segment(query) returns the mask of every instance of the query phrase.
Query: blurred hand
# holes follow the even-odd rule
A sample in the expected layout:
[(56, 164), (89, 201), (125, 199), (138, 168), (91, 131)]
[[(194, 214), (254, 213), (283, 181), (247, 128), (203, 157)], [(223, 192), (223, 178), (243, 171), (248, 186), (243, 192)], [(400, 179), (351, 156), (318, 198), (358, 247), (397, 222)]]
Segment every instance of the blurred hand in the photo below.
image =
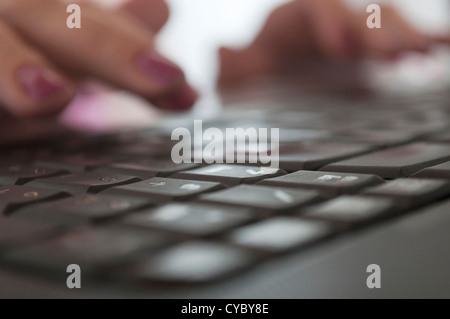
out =
[(75, 92), (80, 79), (93, 78), (142, 95), (158, 106), (178, 110), (184, 110), (191, 107), (197, 96), (194, 90), (186, 83), (184, 75), (180, 68), (156, 52), (153, 45), (154, 34), (159, 30), (168, 18), (168, 7), (163, 0), (133, 0), (118, 10), (107, 10), (85, 1), (79, 3), (82, 9), (82, 29), (69, 29), (66, 25), (67, 14), (66, 9), (67, 3), (60, 0), (0, 0), (0, 105), (11, 113), (20, 116), (54, 113), (69, 103)]
[(295, 0), (276, 9), (269, 17), (265, 25), (260, 33), (249, 47), (235, 50), (227, 48), (221, 48), (220, 52), (221, 70), (219, 78), (219, 86), (233, 86), (256, 76), (276, 74), (283, 70), (293, 69), (299, 60), (330, 60), (336, 62), (366, 57), (380, 59), (392, 59), (405, 51), (414, 51), (425, 52), (436, 42), (450, 42), (450, 37), (435, 38), (421, 33), (405, 21), (392, 7), (386, 6), (382, 8), (382, 29), (368, 29), (366, 23), (369, 13), (363, 12), (354, 12), (339, 0)]

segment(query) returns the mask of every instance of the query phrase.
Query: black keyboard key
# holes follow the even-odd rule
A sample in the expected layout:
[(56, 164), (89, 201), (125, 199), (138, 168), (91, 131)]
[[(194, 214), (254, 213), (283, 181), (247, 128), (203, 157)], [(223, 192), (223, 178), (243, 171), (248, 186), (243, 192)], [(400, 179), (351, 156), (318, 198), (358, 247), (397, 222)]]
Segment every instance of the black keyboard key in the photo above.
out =
[(104, 228), (87, 228), (77, 229), (64, 233), (57, 237), (22, 248), (5, 253), (4, 258), (8, 263), (32, 267), (35, 269), (52, 271), (63, 276), (67, 276), (66, 269), (69, 264), (76, 264), (80, 266), (82, 273), (88, 273), (97, 271), (99, 275), (108, 275), (108, 273), (102, 273), (102, 270), (124, 263), (126, 263), (127, 259), (137, 255), (142, 251), (148, 253), (170, 244), (174, 240), (159, 233), (150, 231), (141, 231), (124, 227), (113, 226)]
[(127, 185), (111, 188), (102, 193), (103, 194), (134, 196), (149, 197), (161, 202), (172, 200), (182, 200), (205, 193), (222, 189), (225, 187), (219, 183), (172, 179), (158, 177), (147, 180)]
[(336, 196), (345, 193), (351, 193), (356, 192), (365, 187), (383, 183), (383, 180), (379, 177), (374, 175), (358, 174), (332, 173), (312, 171), (300, 171), (269, 179), (264, 180), (257, 185), (262, 185), (284, 187), (306, 189), (313, 189), (317, 190), (322, 194), (326, 196)]
[(398, 212), (393, 201), (386, 198), (373, 198), (361, 196), (342, 196), (337, 198), (315, 206), (304, 209), (300, 211), (300, 216), (310, 218), (325, 220), (335, 223), (341, 227), (348, 228), (364, 224), (395, 213)]
[(246, 209), (242, 208), (235, 208), (193, 203), (185, 204), (170, 204), (151, 210), (138, 212), (125, 218), (123, 222), (127, 225), (138, 227), (158, 229), (179, 233), (184, 235), (201, 236), (206, 236), (215, 235), (229, 229), (246, 223), (250, 221), (255, 217), (253, 213)]
[(153, 143), (143, 143), (124, 145), (119, 145), (118, 147), (109, 149), (110, 154), (120, 154), (127, 158), (150, 158), (167, 156), (170, 154), (172, 146), (170, 138), (163, 142)]
[(65, 172), (60, 170), (55, 169), (45, 168), (34, 166), (25, 165), (17, 164), (7, 165), (0, 169), (0, 184), (5, 185), (13, 185), (11, 184), (21, 185), (35, 179), (40, 178), (48, 177), (58, 175)]
[(42, 189), (34, 187), (24, 186), (7, 185), (7, 186), (0, 187), (0, 215), (9, 213), (24, 206), (31, 204), (37, 203), (41, 201), (60, 198), (68, 195), (60, 191), (56, 190), (52, 190)]
[(446, 179), (450, 179), (450, 162), (447, 162), (434, 166), (426, 168), (413, 175), (412, 176), (416, 178), (429, 178)]
[(308, 204), (320, 198), (318, 192), (307, 190), (295, 190), (283, 188), (260, 186), (240, 185), (232, 188), (200, 196), (201, 202), (213, 203), (227, 205), (243, 207), (249, 208), (254, 210), (259, 214), (271, 214), (286, 211), (304, 205)]
[(298, 129), (280, 128), (279, 133), (279, 143), (282, 144), (293, 143), (297, 143), (305, 141), (318, 140), (329, 138), (333, 134), (330, 132), (325, 130), (307, 129)]
[(52, 225), (26, 220), (8, 218), (0, 217), (0, 248), (3, 249), (10, 247), (14, 247), (34, 242), (41, 239), (47, 238), (58, 233), (59, 229)]
[(52, 159), (39, 160), (34, 163), (37, 166), (50, 168), (58, 170), (63, 170), (71, 172), (80, 172), (89, 170), (93, 169), (97, 167), (103, 166), (117, 159), (116, 157), (96, 154), (84, 153), (79, 153), (77, 154), (57, 157)]
[(397, 204), (405, 208), (410, 208), (428, 203), (450, 194), (450, 181), (445, 180), (429, 179), (401, 178), (367, 190), (362, 194), (366, 195), (389, 198), (393, 199)]
[(450, 143), (450, 131), (446, 131), (444, 132), (440, 132), (426, 137), (425, 139), (428, 141), (430, 141), (442, 143)]
[(282, 170), (266, 167), (256, 167), (239, 165), (225, 164), (215, 164), (204, 167), (177, 173), (171, 176), (171, 178), (204, 181), (211, 181), (221, 183), (225, 185), (232, 186), (240, 184), (248, 184), (255, 183), (263, 179), (277, 176), (285, 174)]
[(106, 173), (136, 176), (142, 179), (148, 179), (154, 177), (168, 177), (168, 176), (178, 172), (195, 168), (199, 166), (199, 164), (191, 163), (186, 163), (176, 164), (170, 159), (138, 159), (138, 160), (118, 162), (112, 163), (104, 167), (96, 169), (95, 171)]
[(364, 143), (373, 145), (379, 147), (383, 147), (394, 146), (407, 143), (413, 141), (419, 134), (415, 132), (403, 130), (390, 130), (386, 129), (382, 130), (375, 130), (365, 129), (363, 130), (349, 131), (341, 132), (334, 134), (331, 138), (336, 140), (348, 142)]
[(381, 151), (331, 164), (324, 167), (320, 170), (331, 172), (362, 173), (370, 174), (374, 174), (388, 179), (393, 178), (409, 176), (418, 171), (427, 167), (435, 165), (450, 160), (450, 145), (436, 144), (415, 143)]
[(172, 283), (193, 284), (204, 283), (224, 278), (251, 265), (256, 261), (255, 254), (242, 249), (227, 246), (222, 244), (210, 242), (188, 242), (174, 247), (146, 259), (131, 269), (131, 276), (141, 281), (149, 282)]
[(81, 173), (76, 173), (67, 175), (35, 180), (27, 184), (27, 185), (63, 191), (73, 194), (92, 193), (97, 193), (108, 188), (140, 181), (139, 178), (130, 176), (113, 174), (107, 174), (96, 172), (83, 172)]
[(280, 146), (279, 163), (280, 168), (286, 171), (291, 172), (301, 170), (314, 170), (330, 163), (361, 154), (373, 148), (373, 146), (357, 143), (302, 143), (295, 145)]
[(98, 195), (86, 194), (40, 204), (24, 208), (15, 212), (14, 216), (40, 220), (46, 222), (67, 225), (72, 225), (87, 224), (102, 221), (109, 218), (115, 217), (128, 212), (152, 205), (151, 199), (140, 198), (103, 195)]
[(332, 229), (330, 224), (321, 221), (303, 220), (297, 218), (283, 217), (276, 217), (237, 229), (226, 238), (234, 244), (270, 253), (281, 253), (309, 244), (313, 243), (326, 237), (332, 235)]

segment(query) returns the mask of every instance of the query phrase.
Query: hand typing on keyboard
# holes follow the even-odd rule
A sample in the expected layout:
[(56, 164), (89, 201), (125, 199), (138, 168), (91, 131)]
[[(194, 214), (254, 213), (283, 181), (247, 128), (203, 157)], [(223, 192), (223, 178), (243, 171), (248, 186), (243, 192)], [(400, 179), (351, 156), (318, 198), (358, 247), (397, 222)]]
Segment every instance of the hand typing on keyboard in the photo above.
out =
[[(187, 83), (180, 68), (156, 52), (153, 43), (154, 35), (164, 24), (168, 16), (168, 8), (163, 0), (131, 0), (117, 10), (101, 8), (88, 1), (81, 2), (82, 24), (81, 29), (69, 29), (66, 23), (68, 15), (64, 1), (58, 0), (9, 0), (0, 2), (0, 37), (2, 44), (0, 51), (0, 103), (11, 113), (17, 115), (32, 115), (53, 113), (69, 102), (74, 95), (81, 80), (86, 78), (99, 80), (123, 89), (142, 95), (161, 108), (177, 110), (188, 110), (196, 100), (197, 94)], [(371, 56), (390, 58), (405, 50), (424, 51), (434, 42), (450, 40), (448, 38), (438, 39), (423, 35), (410, 26), (391, 8), (383, 8), (383, 28), (370, 31), (366, 26), (366, 13), (354, 13), (338, 0), (295, 0), (279, 8), (272, 13), (261, 33), (247, 49), (235, 51), (227, 49), (221, 49), (221, 74), (219, 80), (221, 85), (236, 84), (249, 76), (271, 73), (288, 66), (299, 58), (320, 57), (336, 60), (352, 57)]]
[(154, 34), (163, 26), (168, 16), (168, 8), (163, 0), (133, 0), (117, 10), (107, 10), (85, 1), (80, 4), (81, 8), (82, 25), (80, 29), (70, 29), (67, 25), (67, 4), (60, 0), (16, 0), (0, 2), (0, 38), (2, 44), (0, 50), (0, 103), (11, 113), (22, 116), (54, 113), (70, 101), (76, 91), (76, 83), (85, 78), (93, 78), (139, 94), (147, 98), (160, 107), (181, 110), (190, 109), (196, 98), (196, 92), (186, 83), (182, 70), (155, 51), (153, 43)]
[(221, 68), (219, 83), (222, 87), (231, 87), (257, 76), (277, 75), (284, 72), (291, 72), (302, 59), (307, 61), (314, 60), (329, 60), (337, 62), (365, 57), (380, 59), (393, 59), (403, 52), (408, 51), (426, 52), (435, 43), (450, 43), (450, 36), (431, 36), (423, 34), (410, 25), (396, 10), (389, 6), (381, 7), (381, 29), (368, 29), (366, 22), (370, 14), (362, 10), (358, 12), (353, 11), (340, 0), (297, 0), (291, 1), (272, 12), (262, 30), (250, 46), (240, 49), (221, 48), (220, 53)]

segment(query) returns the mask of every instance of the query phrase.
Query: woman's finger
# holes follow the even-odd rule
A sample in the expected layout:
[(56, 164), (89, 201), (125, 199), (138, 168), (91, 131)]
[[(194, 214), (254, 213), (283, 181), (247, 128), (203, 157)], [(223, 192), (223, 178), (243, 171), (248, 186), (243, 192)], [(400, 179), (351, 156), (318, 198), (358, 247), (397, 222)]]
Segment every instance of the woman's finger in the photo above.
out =
[(196, 90), (186, 83), (186, 84), (179, 89), (176, 93), (170, 94), (161, 98), (155, 99), (151, 101), (162, 109), (172, 111), (170, 110), (182, 111), (188, 111), (191, 107), (196, 101), (198, 97), (198, 94)]
[(310, 31), (313, 36), (313, 40), (316, 46), (323, 55), (332, 60), (338, 60), (347, 58), (353, 56), (358, 48), (356, 41), (354, 30), (350, 27), (349, 23), (354, 17), (350, 11), (341, 3), (335, 0), (318, 0), (306, 2), (308, 12), (310, 13), (309, 21), (310, 25)]
[(156, 52), (153, 47), (152, 38), (153, 34), (131, 19), (116, 12), (104, 10), (85, 2), (81, 3), (82, 23), (82, 29), (70, 29), (66, 27), (66, 20), (68, 16), (65, 4), (58, 0), (37, 1), (33, 0), (21, 0), (16, 2), (12, 1), (7, 5), (0, 8), (0, 16), (15, 27), (29, 40), (54, 61), (67, 69), (100, 79), (149, 98), (159, 98), (174, 94), (186, 84), (183, 73), (180, 68)]
[(70, 100), (74, 92), (74, 86), (57, 68), (52, 65), (34, 49), (28, 45), (24, 43), (16, 32), (6, 24), (0, 21), (0, 75), (0, 104), (11, 113), (18, 115), (40, 115), (54, 112), (65, 106)]
[(432, 43), (431, 38), (424, 34), (419, 31), (415, 28), (402, 17), (400, 13), (391, 7), (385, 7), (384, 13), (385, 13), (384, 17), (387, 23), (385, 27), (389, 30), (392, 38), (399, 43), (399, 49), (403, 51), (407, 50), (424, 52), (429, 49)]
[(433, 39), (436, 43), (447, 44), (449, 44), (450, 46), (450, 34), (448, 35), (442, 35), (434, 36)]
[[(390, 6), (386, 6), (382, 8), (383, 16), (382, 28), (377, 29), (359, 28), (359, 38), (361, 39), (363, 52), (364, 56), (385, 59), (395, 58), (404, 51), (416, 51), (423, 52), (427, 51), (433, 42), (430, 37), (423, 34), (416, 29), (403, 18), (395, 9)], [(361, 15), (361, 20), (365, 18)], [(356, 25), (354, 28), (357, 29)]]
[(129, 0), (124, 3), (119, 9), (119, 10), (130, 13), (134, 17), (138, 19), (144, 25), (155, 33), (156, 33), (164, 26), (167, 21), (169, 17), (169, 8), (165, 0)]

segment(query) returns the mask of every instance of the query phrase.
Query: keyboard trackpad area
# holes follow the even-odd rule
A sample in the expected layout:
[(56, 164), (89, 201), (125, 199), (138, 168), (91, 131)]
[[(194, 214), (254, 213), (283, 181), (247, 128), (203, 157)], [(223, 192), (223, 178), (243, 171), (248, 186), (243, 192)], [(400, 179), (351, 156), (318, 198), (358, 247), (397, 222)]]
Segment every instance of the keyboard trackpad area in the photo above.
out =
[[(450, 277), (447, 272), (450, 267), (450, 254), (448, 254), (448, 243), (450, 239), (450, 199), (385, 225), (381, 224), (368, 232), (357, 233), (310, 251), (269, 266), (270, 270), (278, 269), (278, 278), (271, 283), (276, 284), (285, 295), (277, 297), (293, 298), (310, 297), (357, 298), (450, 298)], [(381, 289), (368, 289), (366, 282), (371, 273), (367, 273), (367, 267), (372, 264), (380, 265), (381, 272)], [(269, 291), (260, 290), (261, 297), (271, 297)]]
[[(217, 289), (206, 291), (209, 296), (243, 298), (446, 298), (450, 297), (450, 277), (447, 272), (450, 267), (450, 254), (448, 254), (448, 243), (450, 239), (450, 199), (387, 224), (381, 224), (364, 232), (354, 233), (299, 254), (292, 255), (261, 267), (247, 276), (231, 281)], [(368, 289), (367, 280), (371, 273), (367, 273), (367, 266), (377, 264), (381, 270), (381, 289)], [(257, 292), (250, 287), (257, 282), (259, 288)], [(202, 293), (193, 296), (207, 296)], [(279, 288), (274, 292), (273, 286)]]

